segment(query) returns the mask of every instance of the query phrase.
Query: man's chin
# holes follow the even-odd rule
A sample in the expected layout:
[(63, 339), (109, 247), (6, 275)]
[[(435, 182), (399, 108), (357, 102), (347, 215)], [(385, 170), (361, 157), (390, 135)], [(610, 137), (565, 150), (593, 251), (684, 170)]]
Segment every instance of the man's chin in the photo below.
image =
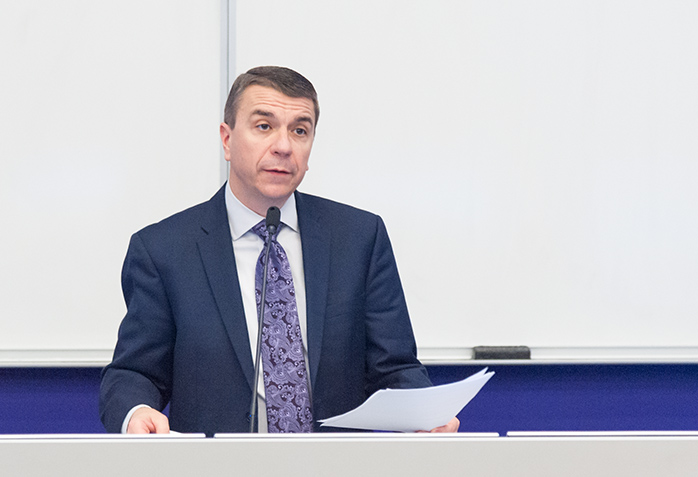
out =
[(291, 183), (287, 180), (282, 183), (268, 182), (259, 188), (260, 193), (265, 197), (271, 200), (286, 200), (295, 190), (298, 184)]
[(282, 189), (276, 188), (268, 189), (261, 191), (264, 198), (267, 203), (281, 207), (288, 199), (293, 193), (295, 189), (291, 189), (287, 187)]

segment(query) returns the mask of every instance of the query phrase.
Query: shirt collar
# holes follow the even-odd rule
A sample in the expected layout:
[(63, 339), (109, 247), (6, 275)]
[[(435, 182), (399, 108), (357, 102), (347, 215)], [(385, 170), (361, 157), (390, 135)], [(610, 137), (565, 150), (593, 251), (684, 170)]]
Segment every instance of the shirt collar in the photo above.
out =
[[(255, 225), (265, 218), (245, 206), (239, 200), (232, 192), (228, 184), (225, 189), (225, 202), (233, 241), (238, 239), (247, 232)], [(295, 194), (291, 195), (280, 209), (281, 213), (282, 223), (294, 231), (298, 233), (298, 219), (296, 207)]]

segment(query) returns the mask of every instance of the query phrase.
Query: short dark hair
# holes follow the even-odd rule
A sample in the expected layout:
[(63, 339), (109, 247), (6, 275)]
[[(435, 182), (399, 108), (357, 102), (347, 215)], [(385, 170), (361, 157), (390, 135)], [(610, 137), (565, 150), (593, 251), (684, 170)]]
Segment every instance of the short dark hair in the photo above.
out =
[(315, 127), (319, 118), (319, 106), (316, 92), (311, 82), (295, 71), (285, 67), (273, 66), (262, 66), (253, 68), (238, 76), (232, 86), (225, 105), (224, 114), (224, 121), (231, 129), (235, 127), (235, 122), (241, 96), (245, 89), (253, 84), (272, 88), (290, 97), (310, 99), (313, 103), (315, 115)]

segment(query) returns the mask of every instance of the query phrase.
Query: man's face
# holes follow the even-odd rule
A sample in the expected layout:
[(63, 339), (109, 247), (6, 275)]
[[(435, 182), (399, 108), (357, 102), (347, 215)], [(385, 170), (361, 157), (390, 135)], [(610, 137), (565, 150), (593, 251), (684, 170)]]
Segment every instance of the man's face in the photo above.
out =
[(230, 164), (229, 182), (232, 191), (244, 205), (263, 216), (270, 205), (281, 207), (301, 182), (308, 168), (308, 161), (314, 139), (315, 119), (313, 102), (306, 98), (291, 98), (272, 88), (256, 85), (252, 85), (245, 89), (240, 98), (234, 130), (224, 123), (219, 127), (226, 159)]

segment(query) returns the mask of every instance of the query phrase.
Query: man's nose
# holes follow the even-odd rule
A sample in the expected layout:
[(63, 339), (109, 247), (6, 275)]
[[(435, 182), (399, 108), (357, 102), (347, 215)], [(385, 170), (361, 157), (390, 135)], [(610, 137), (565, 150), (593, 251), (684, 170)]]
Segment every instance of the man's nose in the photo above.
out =
[(292, 147), (290, 137), (289, 138), (290, 133), (286, 131), (278, 131), (275, 137), (272, 153), (279, 155), (286, 156), (290, 155), (292, 151)]

